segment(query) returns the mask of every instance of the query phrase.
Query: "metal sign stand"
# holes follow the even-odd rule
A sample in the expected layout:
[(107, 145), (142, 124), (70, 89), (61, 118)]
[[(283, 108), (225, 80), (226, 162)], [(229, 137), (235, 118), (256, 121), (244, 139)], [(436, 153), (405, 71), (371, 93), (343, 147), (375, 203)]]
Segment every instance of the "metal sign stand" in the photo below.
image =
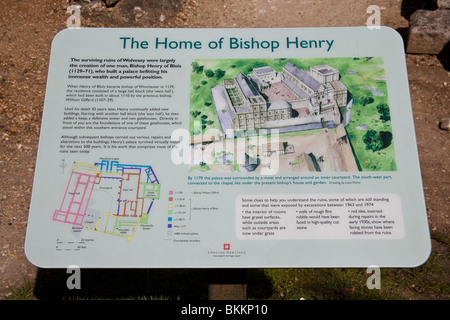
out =
[(247, 298), (246, 269), (213, 269), (208, 271), (208, 300), (246, 300)]

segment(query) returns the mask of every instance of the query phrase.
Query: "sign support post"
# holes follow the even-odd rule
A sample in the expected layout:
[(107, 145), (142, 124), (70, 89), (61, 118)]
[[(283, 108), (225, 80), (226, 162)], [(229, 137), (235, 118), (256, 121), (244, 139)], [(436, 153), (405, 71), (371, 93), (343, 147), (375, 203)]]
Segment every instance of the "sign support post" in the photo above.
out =
[(246, 277), (247, 271), (244, 269), (209, 269), (208, 272), (208, 300), (247, 300), (247, 288)]

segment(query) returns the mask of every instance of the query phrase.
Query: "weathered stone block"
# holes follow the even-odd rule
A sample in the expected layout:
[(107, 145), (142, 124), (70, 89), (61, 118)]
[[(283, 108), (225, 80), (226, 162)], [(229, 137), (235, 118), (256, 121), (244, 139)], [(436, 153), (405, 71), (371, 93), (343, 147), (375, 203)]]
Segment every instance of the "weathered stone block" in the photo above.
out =
[(440, 129), (448, 131), (450, 131), (450, 118), (448, 118), (446, 119), (441, 122), (440, 121), (439, 127), (440, 125)]
[(437, 9), (450, 9), (450, 0), (434, 0), (433, 3), (433, 7)]
[(410, 26), (408, 34), (407, 49), (405, 50), (409, 53), (415, 53), (438, 54), (450, 39), (450, 10), (437, 10), (433, 11), (423, 10), (418, 10), (410, 17)]

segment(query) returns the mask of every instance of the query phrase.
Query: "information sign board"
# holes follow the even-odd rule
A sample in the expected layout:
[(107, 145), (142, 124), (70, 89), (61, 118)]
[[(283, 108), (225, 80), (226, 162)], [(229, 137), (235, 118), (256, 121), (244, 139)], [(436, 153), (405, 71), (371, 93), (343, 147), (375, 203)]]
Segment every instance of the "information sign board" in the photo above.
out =
[(396, 31), (386, 28), (350, 27), (346, 28), (226, 29), (68, 29), (57, 34), (52, 45), (46, 94), (25, 247), (28, 260), (40, 267), (174, 267), (366, 267), (372, 265), (383, 267), (413, 267), (425, 262), (430, 252), (430, 241), (415, 137), (402, 39)]

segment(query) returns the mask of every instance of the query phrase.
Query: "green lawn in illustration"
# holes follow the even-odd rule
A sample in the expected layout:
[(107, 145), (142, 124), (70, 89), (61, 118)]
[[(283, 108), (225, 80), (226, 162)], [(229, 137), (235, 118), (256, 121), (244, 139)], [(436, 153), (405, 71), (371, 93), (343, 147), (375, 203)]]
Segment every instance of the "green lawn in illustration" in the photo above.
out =
[[(389, 105), (383, 58), (379, 57), (350, 57), (348, 58), (310, 58), (306, 59), (288, 58), (266, 59), (198, 59), (193, 61), (194, 67), (191, 73), (190, 108), (190, 131), (191, 135), (204, 133), (207, 129), (214, 129), (221, 131), (215, 108), (212, 99), (210, 89), (214, 86), (222, 83), (223, 79), (234, 78), (241, 72), (245, 75), (250, 74), (255, 67), (270, 66), (278, 72), (282, 71), (283, 66), (289, 61), (301, 69), (307, 69), (315, 65), (326, 64), (339, 70), (341, 80), (348, 89), (353, 100), (353, 107), (351, 121), (346, 128), (360, 171), (393, 171), (397, 170), (392, 132), (391, 121), (382, 120), (376, 106), (383, 104)], [(382, 135), (385, 142), (381, 149), (374, 151), (367, 149), (363, 137), (369, 130), (373, 130)], [(306, 132), (299, 132), (300, 136)]]

